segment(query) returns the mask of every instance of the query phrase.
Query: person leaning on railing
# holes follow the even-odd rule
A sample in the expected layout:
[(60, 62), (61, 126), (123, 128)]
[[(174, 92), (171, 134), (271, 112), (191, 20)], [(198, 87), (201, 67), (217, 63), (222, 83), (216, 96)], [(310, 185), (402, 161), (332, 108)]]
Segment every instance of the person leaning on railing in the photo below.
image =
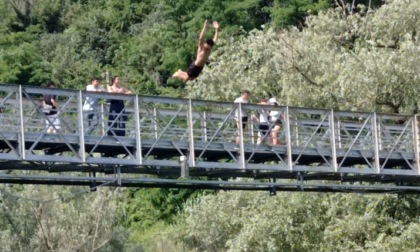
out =
[[(279, 139), (279, 132), (281, 131), (282, 127), (282, 123), (281, 119), (282, 115), (280, 111), (278, 110), (271, 110), (269, 114), (270, 116), (270, 122), (274, 124), (271, 131), (272, 143), (272, 145), (280, 145), (281, 143)], [(279, 106), (279, 104), (275, 98), (270, 98), (269, 100), (269, 104), (275, 106)]]
[[(56, 130), (60, 129), (61, 125), (59, 117), (59, 110), (57, 100), (57, 96), (52, 94), (45, 94), (43, 100), (43, 107), (42, 111), (46, 116), (46, 125), (47, 133), (56, 133)], [(51, 81), (46, 84), (46, 87), (51, 88), (55, 88), (56, 84), (55, 83)]]
[[(91, 134), (94, 130), (99, 124), (100, 117), (100, 113), (99, 98), (94, 97), (90, 96), (86, 96), (86, 98), (83, 107), (84, 121), (85, 127), (84, 127), (86, 135), (87, 134)], [(106, 92), (106, 91), (100, 84), (100, 79), (96, 77), (95, 77), (91, 79), (91, 84), (87, 84), (86, 91), (93, 92)]]
[[(240, 108), (236, 109), (235, 116), (236, 127), (238, 130), (236, 139), (236, 143), (239, 144), (240, 141), (239, 128), (242, 127), (243, 131), (246, 127), (246, 125), (248, 121), (248, 111), (242, 107), (240, 112), (239, 109)], [(234, 102), (235, 103), (248, 103), (251, 95), (251, 92), (248, 90), (242, 90), (241, 92), (241, 96), (235, 99)], [(240, 124), (239, 118), (240, 118), (241, 116), (242, 124), (241, 126)]]
[[(257, 114), (253, 116), (253, 120), (258, 122), (258, 133), (257, 144), (262, 144), (264, 139), (265, 143), (271, 142), (271, 132), (269, 129), (269, 113), (268, 109), (264, 108), (263, 110), (262, 108), (257, 111)], [(263, 98), (261, 98), (259, 103), (256, 104), (261, 105), (270, 105), (270, 104), (267, 99)]]
[[(108, 120), (108, 126), (110, 127), (107, 133), (110, 136), (125, 136), (125, 125), (128, 118), (127, 114), (125, 112), (125, 106), (123, 100), (116, 99), (112, 99), (110, 102), (110, 106)], [(112, 77), (111, 85), (108, 86), (108, 92), (118, 94), (132, 94), (132, 91), (120, 85), (118, 76)]]

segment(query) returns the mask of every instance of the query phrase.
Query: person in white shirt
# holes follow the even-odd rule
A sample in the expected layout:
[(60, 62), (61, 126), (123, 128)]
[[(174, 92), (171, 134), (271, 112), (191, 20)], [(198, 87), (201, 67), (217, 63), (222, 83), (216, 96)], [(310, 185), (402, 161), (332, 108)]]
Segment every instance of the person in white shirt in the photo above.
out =
[[(83, 108), (85, 131), (86, 134), (91, 134), (96, 127), (98, 126), (100, 118), (100, 113), (99, 98), (87, 96), (83, 106)], [(93, 92), (106, 92), (106, 90), (100, 85), (100, 81), (99, 78), (95, 77), (91, 79), (91, 84), (87, 85), (86, 90), (86, 91)]]
[[(239, 127), (241, 127), (239, 119), (240, 116), (242, 120), (242, 129), (245, 129), (248, 121), (248, 111), (245, 109), (243, 108), (242, 107), (240, 112), (239, 109), (236, 109), (235, 116), (236, 126), (239, 130)], [(251, 94), (249, 90), (244, 90), (241, 92), (241, 96), (235, 99), (234, 102), (235, 103), (248, 103), (250, 98)], [(238, 136), (236, 138), (236, 143), (238, 144), (240, 141), (239, 133)]]
[[(257, 114), (254, 118), (258, 123), (258, 130), (259, 128), (258, 134), (257, 145), (261, 144), (264, 138), (265, 142), (270, 142), (271, 144), (271, 134), (269, 128), (269, 113), (268, 109), (263, 108), (265, 109), (259, 109)], [(270, 104), (267, 99), (263, 98), (256, 104), (263, 105), (268, 105)]]

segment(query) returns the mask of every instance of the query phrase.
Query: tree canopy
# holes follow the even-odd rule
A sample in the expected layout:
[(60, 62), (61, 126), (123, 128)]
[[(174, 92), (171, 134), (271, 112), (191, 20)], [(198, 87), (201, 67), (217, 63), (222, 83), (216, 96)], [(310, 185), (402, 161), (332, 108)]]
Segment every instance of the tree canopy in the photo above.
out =
[(416, 251), (419, 245), (416, 238), (420, 233), (420, 224), (417, 210), (420, 205), (420, 198), (416, 196), (401, 197), (396, 195), (377, 195), (335, 194), (302, 192), (298, 193), (282, 192), (270, 197), (268, 193), (244, 192), (219, 192), (218, 194), (205, 196), (194, 202), (190, 203), (185, 212), (185, 223), (184, 232), (180, 235), (189, 248), (210, 251), (360, 251)]
[(205, 19), (217, 20), (222, 24), (224, 37), (236, 37), (263, 26), (271, 24), (275, 27), (284, 27), (290, 25), (302, 25), (309, 9), (314, 13), (332, 6), (333, 1), (321, 0), (301, 0), (297, 1), (283, 0), (239, 0), (220, 1), (209, 0), (198, 2), (194, 1), (150, 0), (145, 1), (135, 0), (122, 1), (114, 0), (89, 1), (77, 0), (50, 1), (46, 0), (8, 0), (1, 3), (0, 18), (0, 32), (2, 36), (0, 43), (0, 82), (39, 85), (51, 78), (65, 88), (82, 88), (90, 78), (106, 71), (122, 76), (126, 83), (140, 93), (147, 94), (172, 94), (183, 95), (178, 89), (181, 84), (167, 80), (175, 70), (187, 67), (194, 56), (199, 32)]
[(247, 36), (234, 39), (225, 38), (224, 42), (213, 55), (212, 62), (201, 77), (190, 84), (191, 97), (209, 98), (214, 97), (220, 100), (233, 100), (241, 88), (246, 88), (252, 91), (256, 97), (277, 96), (284, 105), (353, 110), (362, 110), (401, 113), (412, 113), (417, 111), (417, 97), (420, 91), (418, 68), (420, 62), (417, 53), (419, 49), (419, 36), (416, 30), (420, 20), (419, 3), (411, 1), (391, 1), (376, 11), (361, 6), (358, 12), (348, 15), (340, 9), (332, 9), (307, 18), (307, 28), (302, 30), (291, 28), (278, 31), (272, 28), (251, 31)]

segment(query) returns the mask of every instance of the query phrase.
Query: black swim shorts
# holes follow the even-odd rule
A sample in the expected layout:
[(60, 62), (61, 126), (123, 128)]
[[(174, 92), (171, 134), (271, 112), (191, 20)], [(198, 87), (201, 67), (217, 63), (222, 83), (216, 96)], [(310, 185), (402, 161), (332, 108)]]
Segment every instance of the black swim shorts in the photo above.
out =
[(271, 126), (266, 123), (262, 123), (264, 124), (259, 124), (258, 127), (260, 135), (260, 136), (264, 136), (267, 135), (267, 132), (269, 135), (270, 131), (269, 129), (270, 127)]
[(190, 79), (194, 79), (199, 76), (199, 75), (203, 69), (203, 67), (196, 66), (193, 62), (189, 67), (187, 71), (187, 73), (190, 78)]
[[(243, 118), (242, 116), (242, 128), (245, 129), (246, 127), (246, 125), (248, 121), (248, 116), (244, 116)], [(237, 119), (235, 119), (238, 124), (239, 120), (236, 118)], [(234, 126), (237, 127), (237, 125)]]

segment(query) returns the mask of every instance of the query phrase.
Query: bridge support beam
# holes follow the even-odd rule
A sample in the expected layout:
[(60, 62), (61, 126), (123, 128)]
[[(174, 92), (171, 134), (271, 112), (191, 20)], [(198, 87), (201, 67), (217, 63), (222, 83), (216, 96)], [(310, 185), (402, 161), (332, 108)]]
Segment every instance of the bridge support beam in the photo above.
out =
[(180, 156), (179, 160), (181, 172), (181, 177), (184, 178), (189, 177), (189, 169), (187, 164), (187, 160), (186, 156)]

